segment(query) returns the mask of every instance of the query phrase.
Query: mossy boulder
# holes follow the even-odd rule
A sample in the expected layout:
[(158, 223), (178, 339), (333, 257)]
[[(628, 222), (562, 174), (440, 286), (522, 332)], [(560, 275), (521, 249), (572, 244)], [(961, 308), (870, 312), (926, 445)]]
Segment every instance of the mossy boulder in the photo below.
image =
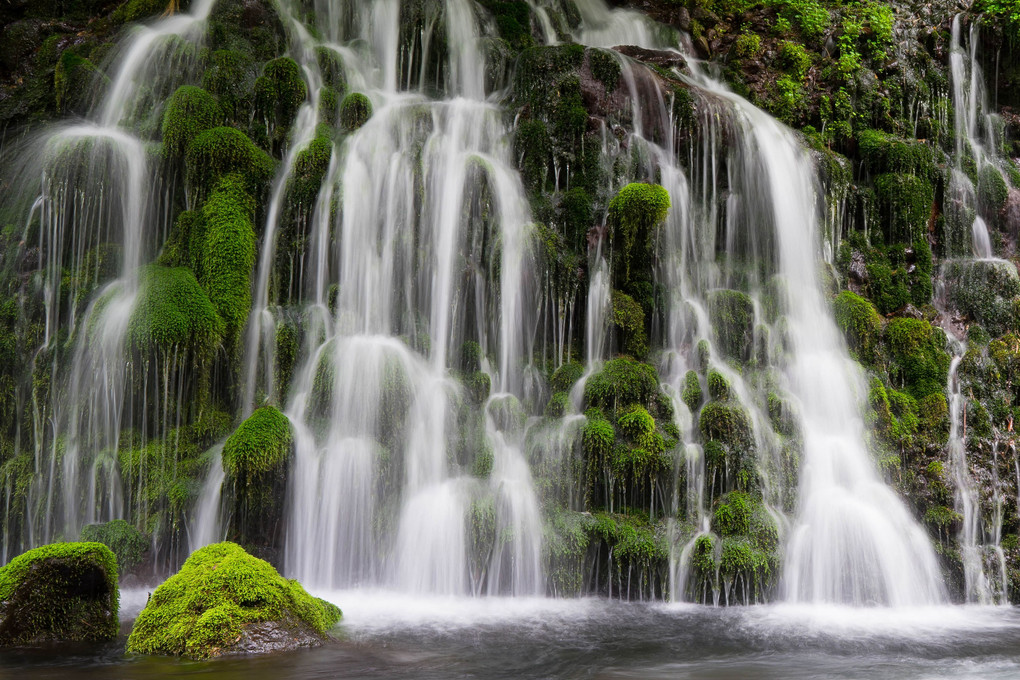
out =
[(246, 181), (249, 191), (256, 193), (266, 186), (274, 173), (275, 163), (270, 156), (256, 146), (247, 135), (234, 127), (216, 127), (200, 133), (189, 144), (186, 152), (188, 176), (191, 185), (209, 191), (221, 177), (227, 174), (234, 173), (241, 175)]
[(273, 406), (263, 406), (251, 414), (225, 442), (222, 453), (224, 469), (226, 473), (225, 491), (233, 510), (228, 534), (254, 552), (275, 558), (282, 532), (287, 475), (292, 447), (292, 436), (288, 417)]
[(554, 392), (569, 392), (572, 387), (584, 375), (584, 368), (582, 364), (578, 362), (567, 362), (560, 366), (553, 374), (550, 380), (550, 385)]
[(941, 394), (946, 388), (950, 358), (945, 349), (945, 334), (925, 320), (904, 317), (892, 319), (886, 326), (885, 333), (890, 359), (889, 374), (894, 383), (913, 398), (919, 400), (931, 394)]
[(149, 542), (143, 533), (123, 519), (117, 519), (101, 524), (93, 524), (85, 526), (82, 530), (80, 537), (82, 541), (101, 543), (109, 547), (116, 557), (120, 576), (132, 571), (141, 564), (149, 548)]
[(200, 357), (208, 357), (222, 338), (224, 325), (208, 296), (199, 284), (191, 270), (184, 267), (164, 267), (157, 265), (146, 265), (139, 272), (139, 293), (129, 325), (129, 339), (132, 345), (142, 351), (188, 349)]
[(866, 364), (875, 361), (882, 330), (882, 320), (876, 308), (867, 300), (849, 291), (841, 291), (834, 301), (834, 312), (836, 323), (843, 332), (852, 353), (859, 361)]
[(623, 187), (609, 203), (607, 220), (611, 229), (611, 235), (616, 255), (614, 259), (614, 274), (618, 282), (625, 283), (630, 280), (632, 271), (647, 274), (651, 268), (654, 240), (657, 229), (663, 222), (670, 207), (669, 193), (662, 187), (656, 184), (632, 183)]
[(653, 366), (624, 357), (607, 361), (602, 370), (590, 377), (584, 387), (584, 398), (586, 405), (611, 410), (632, 404), (648, 404), (658, 392), (658, 376)]
[(313, 206), (316, 199), (329, 166), (333, 148), (332, 141), (328, 135), (320, 134), (311, 140), (306, 147), (299, 152), (295, 160), (294, 170), (291, 182), (290, 192), (293, 199), (306, 206)]
[(1015, 264), (1000, 260), (968, 260), (948, 262), (943, 270), (948, 301), (961, 312), (981, 324), (988, 333), (997, 336), (1018, 327), (1017, 301), (1020, 294), (1020, 281)]
[(162, 123), (163, 154), (169, 158), (183, 155), (191, 141), (200, 133), (220, 125), (223, 119), (223, 111), (213, 96), (201, 88), (193, 86), (182, 86), (176, 90), (167, 102)]
[(648, 345), (645, 324), (645, 313), (641, 306), (630, 295), (614, 289), (611, 298), (612, 302), (613, 324), (617, 331), (618, 337), (617, 347), (625, 353), (637, 358), (643, 358), (648, 351)]
[(353, 92), (343, 98), (340, 105), (339, 114), (339, 122), (341, 127), (349, 132), (357, 129), (364, 125), (371, 116), (373, 110), (372, 105), (368, 97), (361, 93)]
[(176, 655), (200, 659), (226, 655), (263, 653), (319, 645), (328, 638), (328, 632), (342, 616), (335, 605), (309, 595), (297, 581), (285, 579), (268, 563), (250, 555), (234, 543), (225, 542), (208, 546), (193, 553), (178, 572), (156, 589), (135, 623), (127, 644), (127, 651), (132, 653)]
[(876, 177), (874, 181), (875, 193), (880, 223), (884, 228), (888, 243), (903, 242), (913, 242), (915, 238), (926, 233), (934, 199), (934, 186), (930, 179), (916, 175), (904, 173), (886, 173)]
[(116, 639), (119, 629), (118, 615), (119, 597), (116, 557), (106, 545), (94, 542), (51, 544), (31, 550), (15, 558), (0, 570), (0, 645), (27, 645), (53, 641), (103, 641)]
[(755, 316), (753, 302), (747, 294), (736, 290), (722, 289), (710, 292), (708, 296), (708, 311), (713, 330), (714, 339), (718, 350), (725, 358), (741, 361), (747, 361), (751, 358), (753, 345), (753, 332)]

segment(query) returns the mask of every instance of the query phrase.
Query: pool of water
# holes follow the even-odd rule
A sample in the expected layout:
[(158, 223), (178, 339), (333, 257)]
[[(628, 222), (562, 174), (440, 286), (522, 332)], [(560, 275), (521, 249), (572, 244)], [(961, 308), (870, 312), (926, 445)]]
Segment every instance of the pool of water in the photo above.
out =
[(287, 678), (632, 678), (782, 679), (835, 678), (903, 679), (1020, 678), (1020, 611), (1012, 607), (947, 607), (901, 610), (777, 606), (734, 608), (620, 602), (600, 600), (410, 598), (399, 593), (354, 591), (315, 593), (343, 607), (344, 619), (334, 632), (337, 640), (323, 647), (263, 657), (231, 658), (202, 662), (124, 655), (124, 644), (130, 622), (145, 603), (146, 591), (127, 591), (122, 594), (123, 635), (116, 643), (0, 651), (0, 677), (35, 678), (104, 678), (209, 677), (244, 680)]

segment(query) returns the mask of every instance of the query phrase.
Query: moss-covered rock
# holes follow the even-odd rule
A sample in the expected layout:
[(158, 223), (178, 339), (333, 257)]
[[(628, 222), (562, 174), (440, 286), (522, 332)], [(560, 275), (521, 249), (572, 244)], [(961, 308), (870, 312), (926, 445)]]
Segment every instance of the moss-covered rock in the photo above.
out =
[(560, 366), (553, 374), (550, 380), (550, 385), (554, 392), (568, 392), (573, 386), (584, 374), (584, 369), (583, 365), (577, 362), (567, 362)]
[(340, 105), (339, 116), (339, 124), (344, 130), (351, 131), (358, 129), (372, 116), (372, 105), (368, 97), (361, 93), (353, 92), (344, 97)]
[(639, 359), (644, 357), (648, 350), (647, 337), (645, 327), (645, 313), (641, 306), (630, 296), (618, 290), (613, 290), (611, 298), (612, 302), (613, 324), (617, 330), (620, 341), (618, 345), (623, 352)]
[(142, 351), (188, 349), (200, 357), (207, 357), (221, 340), (224, 326), (208, 296), (199, 284), (191, 270), (183, 267), (170, 268), (157, 265), (146, 265), (139, 272), (139, 294), (129, 324), (129, 339), (132, 345)]
[(681, 398), (692, 412), (696, 412), (701, 405), (703, 398), (703, 391), (697, 373), (691, 369), (685, 375), (683, 388)]
[(874, 181), (878, 211), (888, 244), (903, 241), (910, 243), (917, 237), (926, 233), (934, 199), (934, 188), (932, 182), (926, 178), (915, 175), (902, 173), (886, 173), (876, 177)]
[(235, 173), (243, 177), (250, 192), (257, 193), (266, 185), (273, 175), (275, 164), (272, 158), (253, 143), (250, 138), (238, 129), (230, 127), (216, 127), (200, 133), (189, 144), (186, 152), (188, 176), (191, 185), (206, 190), (211, 190), (219, 178), (226, 174)]
[(934, 327), (926, 320), (909, 318), (896, 318), (889, 321), (884, 332), (891, 361), (889, 370), (890, 378), (912, 397), (919, 400), (931, 394), (942, 393), (945, 389), (951, 359), (945, 349), (945, 336), (941, 330)]
[(948, 301), (961, 312), (982, 325), (986, 331), (995, 336), (1017, 328), (1019, 321), (1016, 302), (1020, 293), (1020, 280), (1015, 265), (1002, 260), (966, 260), (949, 262), (944, 266), (943, 271)]
[(233, 510), (228, 534), (250, 550), (271, 557), (275, 556), (280, 544), (289, 466), (292, 446), (292, 435), (288, 418), (274, 406), (263, 406), (251, 414), (225, 442), (222, 452), (226, 495)]
[(246, 183), (241, 175), (231, 174), (219, 181), (203, 208), (205, 227), (202, 248), (202, 283), (213, 306), (225, 324), (225, 337), (234, 341), (245, 326), (251, 304), (251, 278), (256, 256), (256, 241), (253, 223), (254, 203), (246, 187)]
[(632, 404), (647, 404), (658, 392), (658, 376), (653, 366), (627, 358), (619, 358), (607, 361), (602, 370), (590, 377), (584, 387), (584, 400), (587, 405), (607, 409), (613, 409)]
[(86, 525), (82, 530), (80, 537), (82, 541), (101, 543), (109, 547), (116, 557), (119, 573), (122, 577), (133, 570), (141, 564), (149, 547), (149, 542), (143, 533), (123, 519), (117, 519), (101, 524)]
[(670, 206), (669, 194), (663, 187), (654, 184), (632, 183), (623, 187), (609, 203), (608, 218), (615, 252), (614, 272), (618, 282), (625, 283), (630, 280), (632, 270), (650, 271), (654, 236), (665, 218)]
[(735, 290), (724, 289), (712, 291), (708, 297), (708, 311), (712, 326), (716, 347), (725, 358), (741, 361), (747, 361), (751, 358), (753, 345), (754, 309), (752, 300), (747, 294)]
[(169, 158), (183, 155), (191, 141), (200, 133), (213, 128), (221, 124), (223, 117), (222, 109), (213, 96), (203, 89), (193, 86), (182, 86), (176, 90), (167, 102), (162, 123), (163, 152)]
[(127, 644), (128, 652), (146, 654), (162, 654), (203, 658), (234, 654), (262, 653), (318, 645), (327, 639), (329, 631), (341, 617), (341, 612), (335, 605), (309, 595), (297, 581), (284, 579), (269, 563), (249, 555), (238, 545), (227, 542), (205, 547), (193, 553), (178, 572), (156, 589), (135, 623)]
[(852, 354), (861, 362), (867, 364), (876, 360), (876, 353), (879, 347), (883, 321), (874, 306), (867, 300), (849, 291), (842, 291), (836, 298), (834, 304), (835, 321), (844, 334)]
[(266, 63), (260, 77), (255, 81), (254, 92), (256, 109), (267, 121), (272, 129), (287, 130), (295, 119), (298, 109), (307, 97), (307, 86), (302, 76), (301, 67), (290, 57), (279, 57)]
[(99, 542), (52, 544), (31, 550), (15, 558), (0, 570), (0, 645), (26, 645), (52, 641), (102, 641), (115, 639), (119, 629), (118, 616), (119, 596), (116, 558), (109, 548)]

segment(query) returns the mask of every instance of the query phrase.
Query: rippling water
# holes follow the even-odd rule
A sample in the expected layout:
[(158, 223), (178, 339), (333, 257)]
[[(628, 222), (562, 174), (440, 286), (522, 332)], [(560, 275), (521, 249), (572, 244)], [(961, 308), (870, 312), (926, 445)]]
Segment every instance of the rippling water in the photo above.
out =
[[(193, 676), (251, 680), (275, 678), (693, 678), (724, 679), (885, 678), (894, 679), (1020, 678), (1020, 611), (1011, 607), (947, 607), (891, 610), (777, 606), (721, 609), (700, 606), (613, 602), (602, 600), (411, 598), (391, 592), (317, 592), (342, 607), (346, 616), (334, 632), (338, 640), (323, 647), (260, 658), (232, 658), (203, 662), (124, 656), (124, 637), (111, 644), (0, 651), (0, 677), (35, 678), (141, 678)], [(146, 600), (144, 590), (122, 593), (123, 633)]]

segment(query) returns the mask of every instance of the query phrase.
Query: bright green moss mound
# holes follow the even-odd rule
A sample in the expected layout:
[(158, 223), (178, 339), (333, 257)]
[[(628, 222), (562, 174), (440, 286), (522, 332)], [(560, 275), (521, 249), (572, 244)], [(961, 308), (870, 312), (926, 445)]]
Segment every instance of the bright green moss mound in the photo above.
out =
[(882, 320), (875, 307), (867, 300), (849, 291), (843, 291), (835, 298), (834, 309), (836, 323), (844, 333), (849, 347), (857, 359), (864, 363), (869, 363), (875, 360), (882, 327)]
[(889, 372), (890, 378), (908, 394), (915, 399), (919, 400), (931, 394), (941, 394), (945, 388), (950, 361), (950, 357), (945, 350), (945, 337), (942, 331), (932, 326), (929, 322), (922, 319), (904, 318), (897, 318), (890, 321), (885, 329), (891, 362)]
[(621, 282), (629, 281), (631, 268), (643, 268), (648, 265), (653, 246), (653, 240), (656, 229), (664, 220), (670, 206), (669, 194), (663, 187), (654, 184), (632, 183), (623, 187), (609, 203), (608, 212), (608, 219), (612, 229), (612, 237), (621, 256), (621, 265), (617, 269)]
[(627, 358), (617, 358), (607, 362), (601, 371), (591, 376), (584, 387), (584, 399), (587, 406), (609, 409), (613, 409), (631, 404), (648, 404), (658, 391), (658, 376), (653, 366)]
[(305, 101), (307, 94), (307, 87), (302, 76), (301, 67), (290, 57), (281, 57), (270, 61), (264, 66), (262, 74), (254, 84), (256, 107), (264, 116), (273, 118), (277, 126), (288, 127), (292, 123), (301, 104)]
[(272, 178), (275, 163), (271, 157), (255, 145), (248, 136), (236, 128), (228, 127), (216, 127), (198, 134), (187, 147), (187, 165), (189, 181), (193, 186), (210, 189), (221, 176), (230, 173), (238, 173), (245, 178), (249, 191), (256, 192)]
[(36, 548), (16, 557), (0, 570), (0, 644), (11, 645), (31, 644), (48, 641), (102, 641), (115, 639), (119, 629), (118, 616), (119, 596), (116, 558), (108, 547), (100, 543), (57, 543)]
[(149, 265), (141, 268), (139, 275), (140, 292), (129, 325), (129, 337), (132, 344), (143, 351), (154, 349), (188, 348), (201, 355), (209, 354), (220, 340), (223, 332), (223, 324), (207, 294), (199, 284), (191, 270), (183, 267), (172, 268), (155, 265)]
[(319, 135), (310, 141), (308, 145), (296, 156), (291, 188), (291, 194), (294, 199), (307, 206), (313, 205), (318, 195), (324, 177), (328, 169), (333, 147), (331, 139), (325, 135)]
[(223, 110), (211, 94), (201, 88), (193, 86), (182, 86), (176, 90), (167, 102), (162, 123), (162, 133), (164, 154), (169, 157), (175, 157), (183, 154), (193, 139), (200, 133), (213, 128), (223, 121)]
[(226, 440), (223, 450), (223, 460), (226, 471), (231, 474), (258, 474), (272, 470), (285, 461), (290, 452), (291, 440), (291, 432), (288, 418), (273, 406), (265, 406), (258, 409), (242, 423), (234, 433)]
[(703, 399), (703, 391), (697, 373), (690, 369), (685, 375), (683, 388), (681, 398), (692, 412), (696, 412), (700, 406)]
[(573, 386), (584, 374), (584, 369), (583, 365), (577, 362), (569, 362), (560, 366), (553, 374), (550, 380), (550, 384), (554, 392), (568, 392)]
[(226, 325), (227, 337), (232, 338), (241, 332), (246, 322), (251, 302), (251, 278), (256, 256), (256, 240), (253, 223), (254, 203), (246, 188), (244, 179), (238, 175), (227, 175), (218, 184), (203, 208), (206, 225), (202, 262), (202, 282), (212, 304)]
[(349, 131), (353, 131), (363, 126), (371, 116), (373, 110), (372, 105), (368, 97), (361, 93), (353, 92), (344, 97), (340, 105), (339, 120), (341, 127)]
[(136, 528), (123, 519), (118, 519), (102, 524), (96, 524), (88, 525), (81, 530), (81, 541), (102, 543), (111, 549), (117, 558), (117, 564), (121, 574), (129, 572), (139, 565), (149, 547), (149, 543), (144, 535)]
[(246, 628), (253, 624), (276, 622), (293, 631), (310, 631), (321, 639), (342, 615), (336, 606), (309, 595), (297, 581), (284, 579), (269, 563), (251, 556), (235, 543), (225, 542), (208, 546), (193, 553), (178, 572), (156, 589), (135, 623), (126, 650), (133, 653), (181, 655), (196, 658), (208, 658), (226, 653), (244, 637)]

